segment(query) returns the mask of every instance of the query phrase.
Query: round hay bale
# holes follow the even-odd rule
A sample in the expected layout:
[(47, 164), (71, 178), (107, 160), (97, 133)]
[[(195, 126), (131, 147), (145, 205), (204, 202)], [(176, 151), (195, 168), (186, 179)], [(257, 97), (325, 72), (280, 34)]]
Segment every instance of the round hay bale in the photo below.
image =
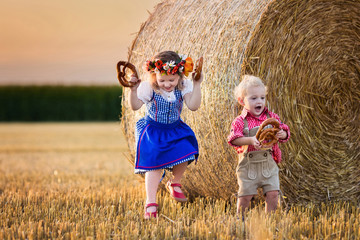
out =
[[(282, 193), (292, 202), (360, 199), (360, 193), (360, 107), (360, 1), (340, 0), (303, 0), (279, 0), (275, 1), (265, 0), (245, 1), (233, 0), (224, 1), (210, 0), (169, 0), (157, 5), (153, 13), (142, 26), (129, 52), (129, 61), (136, 65), (143, 77), (142, 63), (159, 51), (172, 50), (189, 55), (195, 59), (204, 55), (204, 67), (205, 79), (202, 85), (202, 105), (198, 111), (192, 112), (184, 108), (182, 118), (194, 131), (200, 144), (200, 157), (198, 163), (190, 165), (182, 182), (187, 193), (192, 196), (207, 196), (227, 199), (238, 190), (235, 171), (238, 159), (235, 152), (227, 143), (226, 138), (229, 133), (231, 122), (241, 111), (233, 96), (233, 89), (239, 82), (241, 74), (253, 74), (262, 78), (269, 88), (267, 100), (269, 108), (280, 115), (281, 119), (290, 127), (292, 135), (290, 141), (280, 145), (283, 153), (283, 161), (279, 166)], [(136, 121), (144, 115), (144, 109), (133, 113), (128, 104), (128, 89), (123, 96), (123, 114), (122, 123), (133, 158), (135, 149), (134, 128)]]

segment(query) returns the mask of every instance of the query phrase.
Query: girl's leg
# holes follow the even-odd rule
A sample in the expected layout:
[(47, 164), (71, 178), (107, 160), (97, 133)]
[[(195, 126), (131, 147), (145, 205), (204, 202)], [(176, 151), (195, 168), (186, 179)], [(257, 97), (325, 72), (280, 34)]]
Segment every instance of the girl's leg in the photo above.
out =
[[(158, 187), (158, 186), (160, 182), (162, 171), (160, 168), (159, 170), (149, 171), (145, 173), (145, 178), (146, 198), (146, 204), (152, 203), (156, 203), (156, 195)], [(154, 212), (156, 211), (156, 207), (153, 206), (146, 209), (149, 212)]]
[[(173, 168), (173, 172), (172, 172), (174, 177), (173, 178), (171, 181), (173, 183), (180, 183), (181, 181), (181, 179), (188, 165), (188, 162), (183, 162), (183, 163), (176, 165)], [(181, 189), (178, 187), (174, 187), (174, 189), (177, 193), (178, 192), (182, 193)]]
[(266, 212), (269, 213), (274, 212), (276, 210), (278, 202), (278, 191), (270, 191), (266, 193), (265, 206), (266, 204)]

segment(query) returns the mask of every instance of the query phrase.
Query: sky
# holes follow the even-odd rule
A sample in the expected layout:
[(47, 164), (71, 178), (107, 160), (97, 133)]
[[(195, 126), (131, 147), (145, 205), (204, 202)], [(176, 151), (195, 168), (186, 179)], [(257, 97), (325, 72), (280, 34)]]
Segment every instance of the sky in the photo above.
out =
[(114, 85), (118, 84), (115, 65), (120, 60), (127, 60), (128, 50), (141, 26), (153, 12), (155, 6), (163, 0), (18, 0), (1, 0), (0, 17), (0, 85)]

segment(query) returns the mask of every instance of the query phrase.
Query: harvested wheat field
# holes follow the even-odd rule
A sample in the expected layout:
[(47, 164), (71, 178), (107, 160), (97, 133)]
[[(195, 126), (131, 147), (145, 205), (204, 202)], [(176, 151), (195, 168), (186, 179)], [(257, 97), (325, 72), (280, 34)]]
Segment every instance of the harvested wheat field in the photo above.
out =
[[(141, 27), (129, 51), (129, 61), (135, 65), (142, 76), (142, 64), (159, 51), (170, 50), (189, 55), (194, 59), (204, 56), (203, 70), (205, 77), (202, 87), (202, 106), (196, 113), (183, 109), (182, 118), (194, 131), (200, 144), (200, 156), (197, 166), (190, 165), (183, 182), (184, 187), (190, 195), (227, 199), (237, 190), (236, 178), (234, 172), (237, 162), (236, 152), (227, 144), (226, 137), (229, 133), (231, 121), (241, 112), (233, 96), (233, 89), (239, 83), (241, 74), (253, 74), (262, 78), (268, 87), (268, 108), (279, 114), (281, 120), (291, 128), (291, 139), (286, 143), (280, 145), (283, 153), (283, 162), (279, 165), (281, 186), (284, 193), (292, 203), (307, 202), (342, 201), (351, 201), (360, 199), (360, 56), (360, 0), (229, 0), (225, 1), (209, 0), (167, 0), (157, 5), (148, 19)], [(127, 105), (127, 88), (123, 101), (123, 124), (132, 156), (134, 156), (134, 124), (143, 115), (144, 111), (133, 112)]]
[(160, 191), (157, 196), (160, 207), (160, 216), (158, 220), (143, 221), (143, 212), (145, 193), (141, 178), (135, 176), (128, 159), (129, 151), (119, 123), (1, 123), (0, 128), (0, 239), (215, 239), (360, 239), (360, 212), (358, 204), (340, 203), (297, 205), (279, 208), (277, 212), (270, 216), (264, 214), (263, 203), (254, 204), (253, 208), (247, 213), (245, 223), (235, 217), (236, 208), (234, 199), (227, 201), (208, 198), (195, 198), (192, 202), (183, 205), (173, 202), (166, 192)]

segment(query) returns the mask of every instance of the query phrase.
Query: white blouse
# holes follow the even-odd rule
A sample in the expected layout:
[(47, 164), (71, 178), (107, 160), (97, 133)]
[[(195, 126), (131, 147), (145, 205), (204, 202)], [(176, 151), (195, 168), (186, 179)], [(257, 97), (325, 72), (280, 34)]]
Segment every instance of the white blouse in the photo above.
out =
[[(146, 104), (147, 103), (152, 99), (153, 95), (153, 91), (154, 91), (149, 81), (143, 81), (145, 82), (141, 82), (137, 90), (137, 94), (138, 98)], [(182, 96), (183, 96), (193, 91), (193, 83), (192, 81), (188, 79), (184, 79), (183, 84), (184, 82), (184, 88), (181, 92)], [(161, 89), (160, 90), (160, 94), (162, 97), (170, 102), (174, 102), (176, 99), (174, 92), (175, 91), (169, 92), (165, 91)]]

